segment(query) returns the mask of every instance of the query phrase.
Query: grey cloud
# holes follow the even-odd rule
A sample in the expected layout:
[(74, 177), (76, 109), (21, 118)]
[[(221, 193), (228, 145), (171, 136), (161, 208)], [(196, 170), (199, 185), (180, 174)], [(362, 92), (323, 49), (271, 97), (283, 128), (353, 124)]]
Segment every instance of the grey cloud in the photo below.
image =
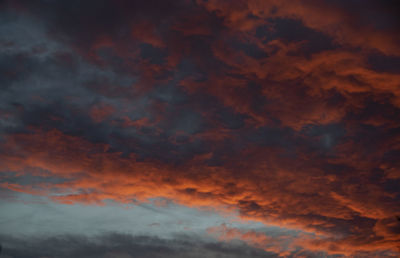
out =
[(183, 235), (179, 235), (172, 239), (163, 239), (158, 237), (148, 236), (135, 236), (123, 234), (109, 233), (93, 237), (87, 237), (83, 235), (66, 235), (50, 237), (40, 237), (20, 238), (0, 235), (0, 241), (3, 246), (3, 254), (1, 257), (26, 258), (46, 257), (63, 258), (72, 257), (81, 258), (100, 257), (104, 258), (111, 257), (115, 258), (119, 257), (162, 258), (173, 257), (198, 258), (202, 257), (219, 258), (245, 258), (249, 257), (260, 258), (278, 257), (277, 254), (269, 253), (259, 249), (253, 248), (243, 243), (233, 243), (215, 242), (202, 239), (196, 236)]

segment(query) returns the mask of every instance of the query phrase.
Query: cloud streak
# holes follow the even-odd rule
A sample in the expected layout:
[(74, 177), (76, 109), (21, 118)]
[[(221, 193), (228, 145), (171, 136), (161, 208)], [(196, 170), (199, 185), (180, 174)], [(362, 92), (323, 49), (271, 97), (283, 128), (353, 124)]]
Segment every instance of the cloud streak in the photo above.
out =
[(200, 239), (195, 236), (178, 236), (174, 239), (164, 239), (156, 237), (144, 236), (136, 236), (114, 233), (109, 233), (90, 238), (79, 235), (63, 235), (45, 238), (36, 237), (32, 239), (20, 238), (12, 238), (4, 236), (0, 237), (5, 246), (2, 257), (13, 257), (17, 258), (22, 257), (43, 257), (49, 255), (57, 257), (93, 257), (112, 258), (149, 257), (201, 257), (200, 254), (209, 257), (246, 257), (250, 256), (255, 257), (277, 257), (273, 254), (270, 254), (258, 249), (252, 248), (240, 242), (234, 246), (229, 246), (223, 243), (215, 243)]

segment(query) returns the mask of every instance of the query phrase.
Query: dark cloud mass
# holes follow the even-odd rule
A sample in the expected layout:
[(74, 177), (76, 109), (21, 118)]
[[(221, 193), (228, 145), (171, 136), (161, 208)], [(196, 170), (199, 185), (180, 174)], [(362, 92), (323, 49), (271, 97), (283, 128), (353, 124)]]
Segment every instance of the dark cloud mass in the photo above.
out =
[(173, 239), (162, 239), (157, 237), (145, 236), (133, 236), (124, 234), (110, 233), (90, 238), (84, 236), (74, 235), (64, 235), (46, 238), (36, 238), (32, 239), (20, 238), (12, 238), (4, 236), (0, 236), (0, 240), (7, 245), (3, 253), (3, 257), (28, 258), (46, 257), (63, 258), (71, 257), (84, 258), (98, 257), (105, 258), (128, 258), (137, 257), (150, 258), (173, 257), (198, 258), (202, 257), (241, 258), (249, 257), (264, 258), (273, 258), (278, 256), (239, 242), (233, 245), (229, 245), (225, 243), (216, 243), (199, 239), (194, 236), (177, 236)]
[(5, 255), (16, 257), (327, 257), (398, 257), (400, 248), (400, 60), (399, 5), (395, 1), (217, 0), (141, 1), (115, 0), (86, 1), (28, 0), (0, 1), (0, 186), (3, 190), (47, 197), (52, 202), (67, 204), (105, 205), (106, 199), (122, 203), (145, 202), (153, 198), (162, 198), (193, 208), (208, 208), (223, 212), (237, 211), (242, 219), (304, 232), (296, 235), (274, 236), (222, 226), (208, 230), (220, 242), (211, 244), (199, 240), (169, 239), (111, 234), (90, 239), (82, 236), (47, 237), (30, 239), (13, 236), (1, 236)]

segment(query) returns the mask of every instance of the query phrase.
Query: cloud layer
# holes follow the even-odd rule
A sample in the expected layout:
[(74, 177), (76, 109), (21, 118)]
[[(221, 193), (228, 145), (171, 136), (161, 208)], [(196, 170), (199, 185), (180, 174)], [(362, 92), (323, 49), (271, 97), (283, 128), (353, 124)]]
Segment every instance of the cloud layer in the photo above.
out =
[[(209, 232), (218, 232), (225, 239), (255, 240), (257, 247), (282, 256), (292, 255), (297, 250), (342, 256), (391, 257), (398, 255), (400, 236), (400, 174), (398, 157), (400, 153), (400, 52), (399, 23), (394, 2), (358, 1), (226, 1), (220, 0), (198, 1), (16, 1), (4, 1), (0, 10), (0, 133), (0, 188), (47, 197), (52, 201), (68, 204), (104, 205), (109, 199), (123, 203), (147, 202), (152, 198), (164, 198), (189, 207), (206, 208), (223, 212), (238, 211), (243, 219), (291, 229), (302, 230), (303, 234), (282, 239), (256, 232), (245, 232), (224, 227)], [(37, 179), (26, 182), (17, 179), (28, 175)]]
[(162, 239), (157, 237), (141, 236), (134, 236), (123, 234), (109, 233), (90, 238), (78, 235), (62, 235), (53, 237), (37, 238), (30, 239), (22, 238), (12, 238), (4, 236), (0, 236), (1, 241), (7, 245), (1, 257), (27, 258), (46, 257), (53, 257), (62, 258), (67, 257), (88, 258), (92, 257), (111, 258), (121, 258), (144, 257), (142, 258), (179, 257), (197, 258), (204, 257), (217, 257), (226, 258), (231, 257), (238, 258), (251, 257), (264, 258), (277, 256), (258, 249), (252, 248), (242, 243), (237, 243), (234, 245), (230, 245), (223, 243), (216, 243), (199, 239), (193, 236), (176, 236), (175, 239)]

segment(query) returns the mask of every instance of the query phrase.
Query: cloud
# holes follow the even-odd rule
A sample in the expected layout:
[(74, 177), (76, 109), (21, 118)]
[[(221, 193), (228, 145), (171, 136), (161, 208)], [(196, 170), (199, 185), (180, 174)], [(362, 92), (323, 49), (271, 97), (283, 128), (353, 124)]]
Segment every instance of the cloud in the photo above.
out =
[[(160, 197), (191, 207), (214, 209), (221, 212), (238, 211), (242, 218), (315, 234), (314, 238), (299, 237), (294, 243), (303, 251), (322, 252), (334, 255), (373, 255), (390, 256), (398, 249), (397, 222), (393, 219), (400, 214), (398, 154), (399, 150), (400, 77), (396, 68), (400, 45), (391, 6), (367, 1), (365, 5), (352, 1), (321, 2), (313, 1), (185, 1), (71, 1), (16, 1), (7, 1), (1, 6), (0, 45), (0, 71), (1, 77), (0, 100), (0, 145), (1, 187), (14, 191), (45, 196), (56, 202), (71, 204), (105, 205), (105, 201), (111, 199), (122, 203), (141, 202)], [(261, 239), (257, 246), (267, 246), (276, 239), (265, 238), (259, 234), (225, 229), (239, 239)], [(49, 180), (32, 180), (47, 176)]]
[(262, 250), (248, 246), (242, 243), (236, 244), (217, 243), (194, 236), (177, 236), (172, 239), (165, 239), (149, 236), (138, 236), (114, 233), (108, 233), (92, 237), (88, 237), (81, 235), (63, 235), (51, 237), (16, 238), (14, 237), (0, 236), (0, 241), (3, 243), (4, 249), (2, 256), (17, 258), (22, 257), (26, 258), (33, 257), (102, 257), (106, 258), (151, 257), (233, 257), (237, 258), (242, 257), (278, 257), (272, 253), (267, 253)]

